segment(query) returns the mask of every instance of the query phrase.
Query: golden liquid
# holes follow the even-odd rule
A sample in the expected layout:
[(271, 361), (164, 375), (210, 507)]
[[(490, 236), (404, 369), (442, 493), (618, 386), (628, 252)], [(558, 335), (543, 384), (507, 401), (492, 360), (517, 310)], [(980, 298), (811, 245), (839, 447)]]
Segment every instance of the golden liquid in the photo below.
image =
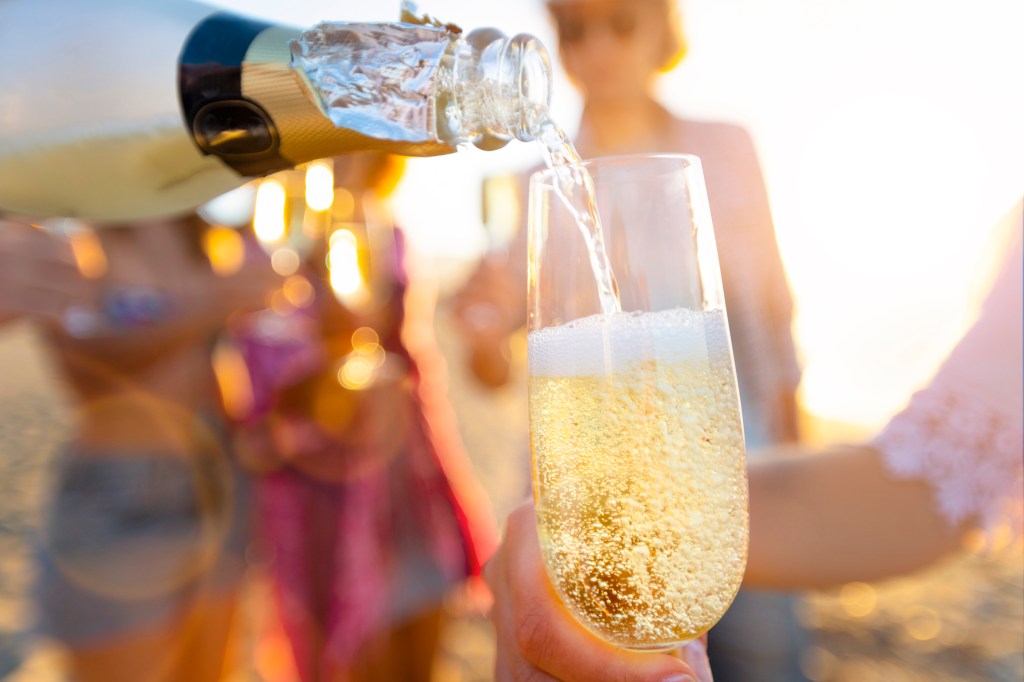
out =
[[(738, 590), (745, 567), (748, 536), (747, 500), (742, 429), (733, 367), (723, 320), (717, 311), (679, 325), (680, 350), (674, 351), (663, 327), (657, 343), (648, 343), (646, 352), (636, 351), (646, 332), (633, 330), (618, 348), (606, 346), (598, 366), (611, 367), (610, 372), (580, 373), (578, 364), (568, 376), (551, 371), (562, 359), (536, 373), (531, 365), (530, 411), (535, 490), (540, 536), (549, 576), (571, 611), (589, 630), (622, 647), (661, 649), (703, 634), (724, 614)], [(574, 354), (594, 352), (567, 336), (557, 341)], [(531, 361), (546, 340), (531, 334)], [(636, 361), (623, 360), (621, 350), (638, 355)], [(710, 348), (705, 339), (719, 338)], [(633, 316), (641, 327), (644, 316)]]

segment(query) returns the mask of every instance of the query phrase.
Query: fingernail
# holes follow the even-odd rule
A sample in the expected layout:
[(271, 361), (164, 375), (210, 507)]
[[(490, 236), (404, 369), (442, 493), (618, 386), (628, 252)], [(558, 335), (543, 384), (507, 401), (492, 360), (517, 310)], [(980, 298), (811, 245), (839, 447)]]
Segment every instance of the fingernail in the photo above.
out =
[(661, 682), (699, 682), (693, 676), (686, 674), (673, 674), (669, 676), (662, 679)]

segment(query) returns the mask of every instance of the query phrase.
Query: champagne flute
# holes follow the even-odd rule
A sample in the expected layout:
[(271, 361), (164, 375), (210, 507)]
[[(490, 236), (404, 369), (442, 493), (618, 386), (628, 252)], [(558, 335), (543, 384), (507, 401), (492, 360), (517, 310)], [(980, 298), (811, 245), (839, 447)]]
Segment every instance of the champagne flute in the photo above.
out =
[(583, 164), (592, 176), (607, 254), (617, 283), (622, 313), (602, 309), (587, 247), (567, 202), (559, 167), (534, 174), (530, 184), (529, 247), (529, 383), (531, 447), (539, 534), (548, 575), (573, 616), (595, 634), (616, 645), (637, 650), (666, 650), (704, 634), (722, 617), (738, 590), (745, 568), (748, 537), (747, 491), (740, 406), (715, 242), (699, 158), (683, 154), (603, 158)]

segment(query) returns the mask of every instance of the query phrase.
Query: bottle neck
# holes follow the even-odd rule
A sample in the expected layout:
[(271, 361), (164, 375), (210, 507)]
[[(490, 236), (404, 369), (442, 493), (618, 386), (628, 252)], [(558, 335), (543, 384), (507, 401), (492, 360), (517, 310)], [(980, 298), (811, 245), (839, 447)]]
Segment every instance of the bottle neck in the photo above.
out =
[(484, 29), (483, 41), (478, 38), (480, 32), (473, 32), (463, 40), (456, 40), (439, 73), (436, 101), (439, 139), (454, 145), (469, 143), (487, 149), (499, 148), (512, 139), (531, 141), (539, 135), (541, 125), (547, 120), (550, 97), (551, 67), (546, 50), (533, 36), (522, 34), (507, 38), (489, 29)]

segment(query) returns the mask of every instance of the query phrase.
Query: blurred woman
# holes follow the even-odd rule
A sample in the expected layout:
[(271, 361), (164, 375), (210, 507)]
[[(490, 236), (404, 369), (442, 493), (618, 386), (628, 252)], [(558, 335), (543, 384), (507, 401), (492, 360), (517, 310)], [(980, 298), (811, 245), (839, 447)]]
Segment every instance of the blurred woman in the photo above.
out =
[(194, 216), (93, 229), (62, 220), (48, 221), (44, 229), (19, 220), (0, 221), (0, 320), (26, 319), (37, 325), (73, 403), (74, 432), (56, 461), (52, 492), (41, 537), (38, 601), (41, 634), (68, 648), (71, 679), (89, 682), (204, 680), (214, 682), (232, 674), (231, 642), (247, 538), (247, 488), (233, 459), (211, 362), (212, 342), (232, 313), (262, 307), (268, 291), (279, 283), (265, 259), (249, 260), (230, 276), (216, 276), (200, 245), (206, 225)]
[(445, 598), (480, 572), (482, 562), (496, 541), (489, 506), (470, 471), (445, 394), (443, 360), (434, 344), (432, 329), (433, 299), (411, 280), (403, 233), (391, 224), (385, 203), (402, 173), (403, 159), (379, 153), (361, 153), (334, 159), (335, 183), (348, 208), (307, 256), (299, 276), (309, 290), (283, 318), (285, 334), (261, 333), (257, 327), (235, 330), (239, 345), (248, 365), (254, 391), (252, 411), (243, 421), (249, 462), (260, 471), (258, 533), (267, 552), (281, 619), (303, 682), (354, 680), (429, 681), (442, 625)]
[[(687, 48), (676, 3), (671, 0), (550, 0), (546, 3), (557, 31), (560, 61), (584, 102), (575, 145), (582, 158), (645, 153), (688, 153), (701, 158), (716, 237), (743, 411), (744, 432), (748, 450), (798, 440), (795, 393), (801, 377), (791, 333), (792, 303), (776, 240), (767, 194), (755, 149), (747, 132), (736, 125), (676, 117), (657, 100), (653, 91), (659, 76), (675, 67), (684, 58)], [(715, 671), (720, 680), (796, 681), (804, 678), (798, 665), (806, 637), (796, 618), (792, 596), (743, 592), (709, 639)], [(508, 374), (508, 354), (503, 337), (525, 322), (525, 235), (521, 235), (508, 260), (486, 259), (458, 296), (458, 303), (474, 370), (486, 384), (500, 383)]]

